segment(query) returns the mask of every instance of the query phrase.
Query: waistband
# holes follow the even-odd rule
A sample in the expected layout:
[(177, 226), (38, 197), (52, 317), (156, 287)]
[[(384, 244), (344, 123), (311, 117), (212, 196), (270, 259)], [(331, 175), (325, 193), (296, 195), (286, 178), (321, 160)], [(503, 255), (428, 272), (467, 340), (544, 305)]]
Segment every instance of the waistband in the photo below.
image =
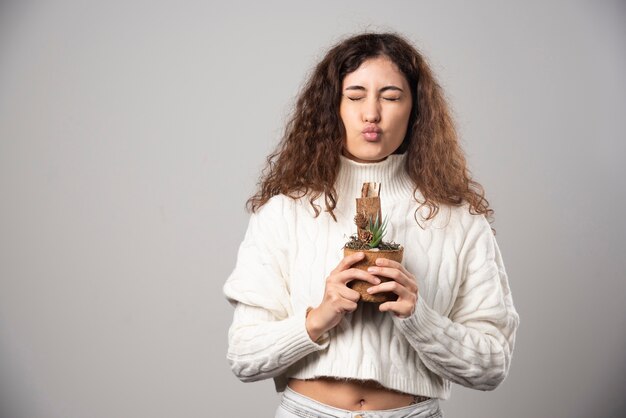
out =
[(399, 408), (383, 410), (351, 411), (333, 407), (305, 396), (286, 387), (281, 399), (281, 406), (285, 409), (300, 417), (339, 418), (421, 418), (434, 417), (440, 410), (438, 398), (431, 398), (426, 401)]

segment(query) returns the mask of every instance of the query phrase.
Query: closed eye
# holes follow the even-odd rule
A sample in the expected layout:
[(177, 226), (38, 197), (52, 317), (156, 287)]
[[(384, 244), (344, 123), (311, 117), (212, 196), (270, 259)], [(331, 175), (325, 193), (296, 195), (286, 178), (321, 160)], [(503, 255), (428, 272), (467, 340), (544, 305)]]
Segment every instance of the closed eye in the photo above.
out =
[[(381, 98), (387, 101), (398, 101), (401, 99), (398, 97), (383, 97)], [(358, 101), (364, 99), (364, 97), (352, 97), (346, 96), (349, 100), (354, 101)]]

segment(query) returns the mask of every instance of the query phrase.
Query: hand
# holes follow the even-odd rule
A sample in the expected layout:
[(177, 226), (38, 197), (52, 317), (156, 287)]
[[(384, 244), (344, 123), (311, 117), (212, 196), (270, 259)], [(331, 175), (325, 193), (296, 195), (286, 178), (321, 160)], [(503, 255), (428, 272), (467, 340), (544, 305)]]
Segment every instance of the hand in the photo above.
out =
[(364, 258), (364, 252), (359, 252), (348, 256), (344, 257), (337, 266), (330, 274), (326, 280), (324, 295), (323, 299), (320, 305), (310, 311), (306, 319), (306, 328), (312, 340), (316, 341), (322, 334), (338, 325), (346, 313), (356, 311), (360, 297), (358, 292), (347, 287), (347, 283), (355, 279), (367, 281), (375, 285), (380, 284), (380, 279), (373, 275), (365, 271), (355, 268), (349, 268), (355, 263)]
[(368, 293), (375, 294), (381, 292), (392, 292), (398, 295), (398, 299), (395, 301), (382, 303), (379, 307), (380, 312), (390, 311), (400, 318), (406, 318), (413, 314), (418, 297), (418, 288), (415, 276), (406, 270), (404, 266), (397, 262), (389, 259), (380, 258), (376, 260), (376, 267), (369, 267), (368, 272), (374, 274), (392, 279), (393, 280), (369, 288)]

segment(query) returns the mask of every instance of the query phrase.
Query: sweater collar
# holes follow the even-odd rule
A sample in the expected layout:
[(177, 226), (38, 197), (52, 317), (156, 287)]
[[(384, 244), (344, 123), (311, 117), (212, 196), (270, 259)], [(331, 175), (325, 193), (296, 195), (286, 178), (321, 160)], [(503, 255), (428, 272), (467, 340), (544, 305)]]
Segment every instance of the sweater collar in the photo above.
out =
[(361, 163), (351, 160), (340, 154), (340, 167), (337, 178), (335, 187), (338, 194), (339, 200), (347, 201), (353, 204), (355, 198), (360, 197), (363, 183), (368, 182), (375, 182), (381, 184), (381, 203), (385, 205), (391, 202), (400, 200), (404, 200), (413, 196), (414, 189), (414, 185), (406, 170), (406, 153), (402, 154), (392, 154), (382, 161), (373, 163)]

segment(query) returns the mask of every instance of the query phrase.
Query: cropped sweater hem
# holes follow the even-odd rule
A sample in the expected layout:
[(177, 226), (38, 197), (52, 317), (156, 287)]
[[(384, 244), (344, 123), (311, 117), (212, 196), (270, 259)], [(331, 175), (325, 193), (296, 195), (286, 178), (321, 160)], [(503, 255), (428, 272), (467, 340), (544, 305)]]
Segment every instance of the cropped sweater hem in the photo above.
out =
[[(401, 375), (387, 373), (376, 365), (370, 364), (361, 364), (357, 367), (351, 366), (347, 367), (341, 364), (332, 364), (325, 363), (321, 364), (312, 364), (300, 368), (296, 367), (287, 371), (287, 375), (293, 378), (305, 380), (320, 377), (329, 377), (337, 379), (346, 379), (373, 380), (379, 383), (384, 387), (406, 393), (434, 398), (438, 398), (444, 400), (449, 398), (450, 394), (450, 382), (446, 380), (442, 380), (436, 383), (425, 379), (421, 380), (412, 379)], [(280, 382), (275, 386), (278, 392), (284, 391), (286, 386)]]

